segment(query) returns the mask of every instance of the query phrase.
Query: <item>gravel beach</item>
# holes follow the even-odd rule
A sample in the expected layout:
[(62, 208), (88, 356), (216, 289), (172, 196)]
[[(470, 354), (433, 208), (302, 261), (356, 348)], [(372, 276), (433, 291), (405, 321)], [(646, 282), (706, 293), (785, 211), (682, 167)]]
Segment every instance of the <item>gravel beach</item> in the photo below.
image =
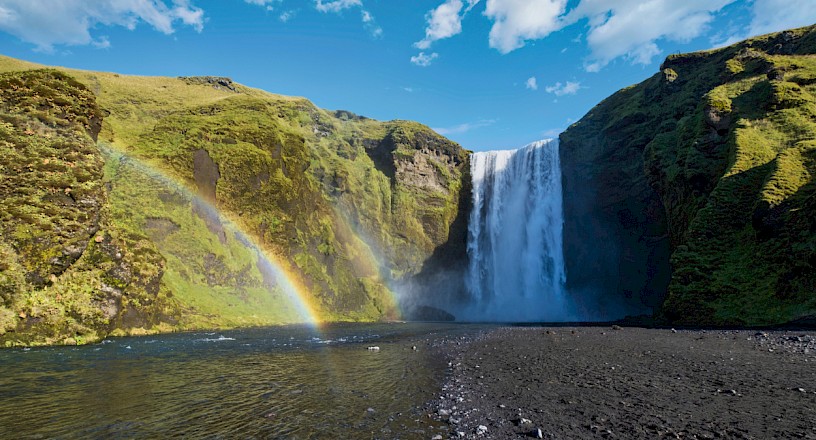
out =
[(450, 424), (450, 438), (508, 439), (518, 438), (571, 439), (617, 438), (622, 439), (680, 438), (685, 439), (776, 439), (791, 438), (816, 439), (816, 334), (809, 332), (646, 329), (613, 327), (504, 327), (473, 337), (448, 340), (445, 350), (450, 358), (442, 391), (428, 409), (435, 417)]

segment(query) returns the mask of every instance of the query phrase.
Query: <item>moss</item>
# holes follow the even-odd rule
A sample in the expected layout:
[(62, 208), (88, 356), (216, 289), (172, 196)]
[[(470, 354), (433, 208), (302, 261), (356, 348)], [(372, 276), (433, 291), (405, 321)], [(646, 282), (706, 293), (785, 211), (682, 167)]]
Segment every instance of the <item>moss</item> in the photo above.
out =
[[(71, 70), (33, 70), (41, 67), (0, 56), (0, 84), (4, 96), (0, 116), (0, 154), (1, 192), (0, 281), (5, 323), (16, 322), (2, 344), (87, 343), (108, 334), (131, 334), (179, 329), (275, 324), (302, 318), (275, 275), (266, 272), (261, 254), (271, 254), (296, 285), (306, 286), (306, 299), (325, 320), (374, 320), (399, 316), (389, 286), (393, 278), (415, 274), (434, 249), (444, 243), (458, 210), (466, 152), (421, 124), (405, 121), (379, 122), (345, 112), (325, 112), (302, 98), (285, 97), (242, 86), (220, 77), (154, 78)], [(427, 188), (405, 165), (416, 159), (435, 170)], [(212, 162), (209, 176), (204, 176), (196, 158)]]
[[(619, 245), (653, 271), (673, 269), (660, 315), (670, 322), (703, 325), (765, 325), (781, 323), (816, 314), (814, 293), (813, 227), (802, 217), (813, 217), (814, 169), (812, 142), (816, 137), (816, 110), (813, 103), (816, 44), (814, 26), (760, 37), (717, 50), (668, 57), (661, 69), (675, 69), (679, 78), (670, 85), (659, 75), (607, 99), (561, 136), (567, 182), (575, 163), (594, 171), (589, 181), (618, 182), (612, 187), (595, 189), (602, 211), (614, 212), (631, 205), (636, 216), (630, 229), (599, 213), (591, 213), (625, 237)], [(671, 243), (670, 256), (641, 244), (666, 232)], [(629, 281), (609, 279), (608, 284), (626, 285)], [(646, 202), (657, 199), (661, 206), (656, 210)], [(645, 296), (650, 279), (638, 287)], [(567, 200), (568, 215), (576, 210)], [(588, 268), (598, 263), (581, 261)], [(570, 274), (581, 275), (580, 267)], [(665, 229), (653, 227), (665, 223)]]

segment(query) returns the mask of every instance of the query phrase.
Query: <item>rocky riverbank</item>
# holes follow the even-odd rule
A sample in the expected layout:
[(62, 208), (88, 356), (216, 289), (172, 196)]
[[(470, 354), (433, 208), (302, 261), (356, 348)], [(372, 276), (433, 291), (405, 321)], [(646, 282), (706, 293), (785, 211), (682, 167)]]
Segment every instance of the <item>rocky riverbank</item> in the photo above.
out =
[(450, 438), (533, 438), (556, 439), (624, 438), (749, 439), (792, 438), (816, 439), (816, 336), (811, 332), (678, 330), (613, 327), (502, 328), (480, 335), (448, 341), (450, 360), (442, 391), (429, 410), (450, 426)]

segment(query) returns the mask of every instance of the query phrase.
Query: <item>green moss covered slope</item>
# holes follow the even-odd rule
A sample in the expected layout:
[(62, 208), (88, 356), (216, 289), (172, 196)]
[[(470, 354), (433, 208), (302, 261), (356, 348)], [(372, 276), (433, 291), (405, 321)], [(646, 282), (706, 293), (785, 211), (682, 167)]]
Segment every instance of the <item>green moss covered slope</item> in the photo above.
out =
[[(657, 75), (606, 99), (560, 137), (564, 170), (567, 262), (571, 288), (599, 291), (633, 305), (633, 309), (657, 308), (660, 318), (672, 323), (700, 325), (771, 325), (816, 316), (816, 120), (816, 28), (808, 27), (755, 38), (723, 49), (668, 57)], [(587, 235), (606, 235), (608, 243), (595, 248), (586, 243)]]
[[(6, 344), (81, 343), (116, 334), (287, 323), (304, 319), (297, 302), (305, 302), (321, 320), (379, 320), (399, 317), (391, 285), (418, 273), (436, 248), (451, 246), (450, 228), (458, 213), (467, 153), (421, 124), (404, 121), (378, 122), (345, 111), (327, 112), (304, 99), (280, 96), (249, 88), (220, 77), (153, 78), (63, 69), (53, 70), (0, 56), (0, 118), (0, 154), (2, 235), (0, 239), (0, 342)], [(303, 300), (293, 302), (288, 284), (299, 288)]]

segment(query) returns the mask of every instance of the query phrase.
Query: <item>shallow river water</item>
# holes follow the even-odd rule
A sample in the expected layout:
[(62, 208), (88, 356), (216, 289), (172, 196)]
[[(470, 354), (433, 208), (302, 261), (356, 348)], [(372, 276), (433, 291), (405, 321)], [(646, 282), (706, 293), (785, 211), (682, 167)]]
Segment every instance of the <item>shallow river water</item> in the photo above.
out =
[[(318, 438), (430, 438), (445, 431), (443, 426), (427, 417), (421, 409), (438, 389), (445, 366), (439, 350), (431, 348), (447, 337), (478, 331), (479, 327), (441, 324), (398, 323), (331, 325), (316, 329), (294, 326), (215, 332), (186, 333), (132, 338), (113, 338), (91, 346), (0, 350), (0, 438), (290, 438), (295, 439)], [(367, 350), (367, 346), (380, 346), (379, 351)]]

